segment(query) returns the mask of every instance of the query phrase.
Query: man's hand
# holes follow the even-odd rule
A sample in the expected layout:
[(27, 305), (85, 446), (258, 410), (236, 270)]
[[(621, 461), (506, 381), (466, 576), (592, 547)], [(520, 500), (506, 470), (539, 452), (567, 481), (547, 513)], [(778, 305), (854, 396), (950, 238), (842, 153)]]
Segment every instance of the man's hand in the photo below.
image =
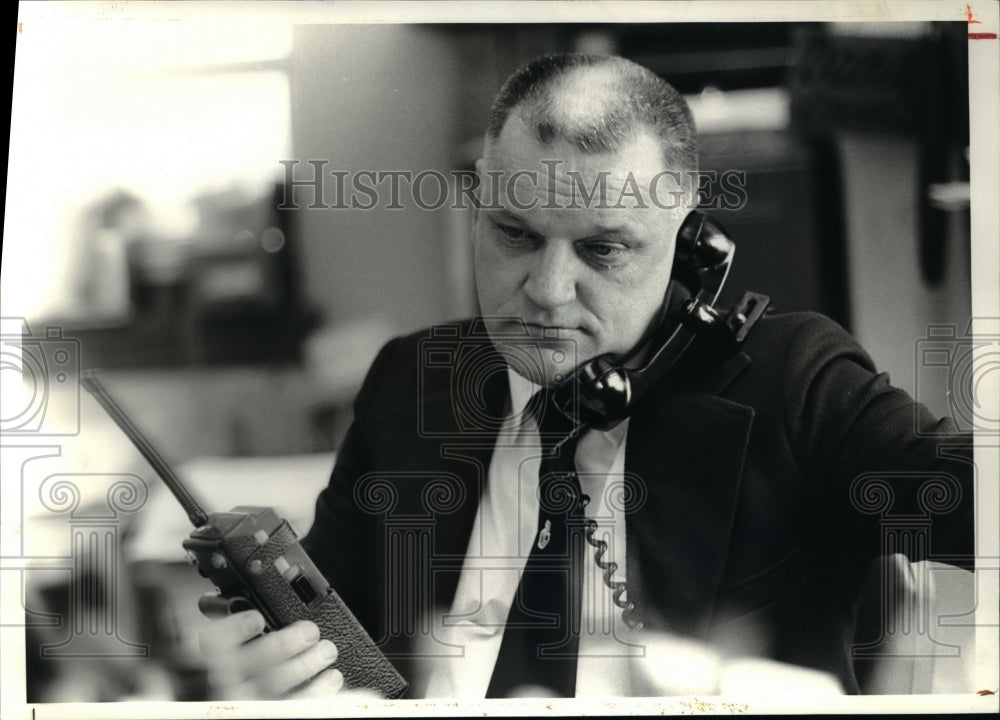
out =
[(295, 699), (329, 697), (337, 694), (343, 686), (344, 679), (340, 671), (330, 667), (337, 659), (337, 648), (329, 640), (321, 639), (317, 624), (307, 621), (298, 621), (278, 631), (262, 634), (266, 625), (263, 616), (255, 609), (212, 621), (201, 631), (199, 639), (207, 667), (212, 699), (240, 700), (259, 699)]

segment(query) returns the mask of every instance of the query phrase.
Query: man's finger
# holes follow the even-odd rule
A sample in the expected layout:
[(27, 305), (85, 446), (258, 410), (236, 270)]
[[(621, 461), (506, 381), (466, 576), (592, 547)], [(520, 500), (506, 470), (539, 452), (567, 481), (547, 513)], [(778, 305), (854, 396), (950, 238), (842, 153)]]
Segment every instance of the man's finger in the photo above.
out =
[(336, 660), (336, 649), (332, 642), (323, 640), (310, 647), (303, 652), (274, 666), (255, 678), (251, 677), (236, 690), (240, 696), (273, 698), (280, 697), (292, 690), (304, 685), (330, 666)]
[(209, 658), (230, 653), (234, 650), (263, 632), (265, 627), (265, 622), (261, 613), (255, 610), (248, 610), (215, 620), (207, 624), (205, 628), (199, 633), (199, 643), (203, 654)]
[(300, 655), (320, 642), (320, 631), (314, 622), (300, 620), (278, 631), (268, 633), (247, 644), (240, 652), (239, 661), (244, 675), (250, 677), (264, 668), (270, 668)]
[(309, 682), (301, 686), (288, 696), (288, 699), (320, 699), (329, 698), (341, 694), (344, 684), (344, 678), (340, 671), (334, 668), (329, 668), (323, 671)]

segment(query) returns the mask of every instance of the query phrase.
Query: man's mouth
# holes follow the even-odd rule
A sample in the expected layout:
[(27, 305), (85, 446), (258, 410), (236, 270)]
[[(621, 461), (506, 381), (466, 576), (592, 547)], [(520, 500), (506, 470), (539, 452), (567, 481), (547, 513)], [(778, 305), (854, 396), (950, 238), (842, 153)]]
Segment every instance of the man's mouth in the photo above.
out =
[(554, 340), (567, 339), (578, 331), (578, 328), (574, 326), (558, 325), (551, 325), (538, 323), (526, 322), (525, 326), (529, 335), (534, 338), (541, 339)]
[(556, 333), (576, 331), (579, 330), (579, 326), (572, 324), (548, 323), (525, 321), (525, 325), (530, 329), (540, 332), (547, 333)]
[(510, 318), (494, 325), (494, 332), (512, 337), (517, 336), (526, 336), (538, 340), (561, 341), (572, 340), (587, 332), (580, 325), (565, 323), (549, 323), (524, 320), (519, 318)]

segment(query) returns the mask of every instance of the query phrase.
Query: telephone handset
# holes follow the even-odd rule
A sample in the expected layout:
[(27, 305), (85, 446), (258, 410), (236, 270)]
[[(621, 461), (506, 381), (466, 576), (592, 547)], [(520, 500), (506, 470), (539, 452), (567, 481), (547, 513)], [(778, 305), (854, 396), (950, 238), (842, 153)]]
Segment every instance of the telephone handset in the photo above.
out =
[(648, 387), (673, 367), (697, 335), (711, 334), (720, 345), (720, 352), (739, 347), (752, 326), (763, 314), (770, 300), (766, 296), (747, 292), (729, 312), (723, 315), (714, 306), (729, 273), (735, 246), (718, 224), (701, 211), (693, 210), (687, 216), (678, 232), (672, 272), (659, 317), (645, 337), (625, 356), (603, 355), (584, 363), (554, 389), (553, 400), (562, 413), (578, 424), (601, 430), (613, 427), (627, 416), (632, 406)]

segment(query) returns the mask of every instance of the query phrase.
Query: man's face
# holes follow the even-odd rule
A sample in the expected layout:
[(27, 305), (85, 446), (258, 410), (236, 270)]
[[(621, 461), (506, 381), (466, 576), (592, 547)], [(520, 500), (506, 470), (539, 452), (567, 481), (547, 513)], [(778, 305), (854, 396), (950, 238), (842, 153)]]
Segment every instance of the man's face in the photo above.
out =
[(688, 209), (676, 197), (677, 186), (663, 174), (662, 152), (654, 137), (644, 133), (614, 153), (586, 154), (559, 138), (546, 146), (533, 139), (520, 117), (512, 114), (490, 153), (476, 164), (480, 177), (481, 204), (474, 231), (474, 264), (480, 308), (500, 352), (524, 358), (523, 341), (505, 342), (503, 336), (520, 331), (518, 323), (489, 320), (498, 316), (522, 318), (541, 357), (541, 366), (512, 361), (512, 366), (537, 384), (550, 385), (558, 382), (580, 364), (604, 353), (625, 354), (637, 344), (661, 307), (672, 267), (676, 234)]

